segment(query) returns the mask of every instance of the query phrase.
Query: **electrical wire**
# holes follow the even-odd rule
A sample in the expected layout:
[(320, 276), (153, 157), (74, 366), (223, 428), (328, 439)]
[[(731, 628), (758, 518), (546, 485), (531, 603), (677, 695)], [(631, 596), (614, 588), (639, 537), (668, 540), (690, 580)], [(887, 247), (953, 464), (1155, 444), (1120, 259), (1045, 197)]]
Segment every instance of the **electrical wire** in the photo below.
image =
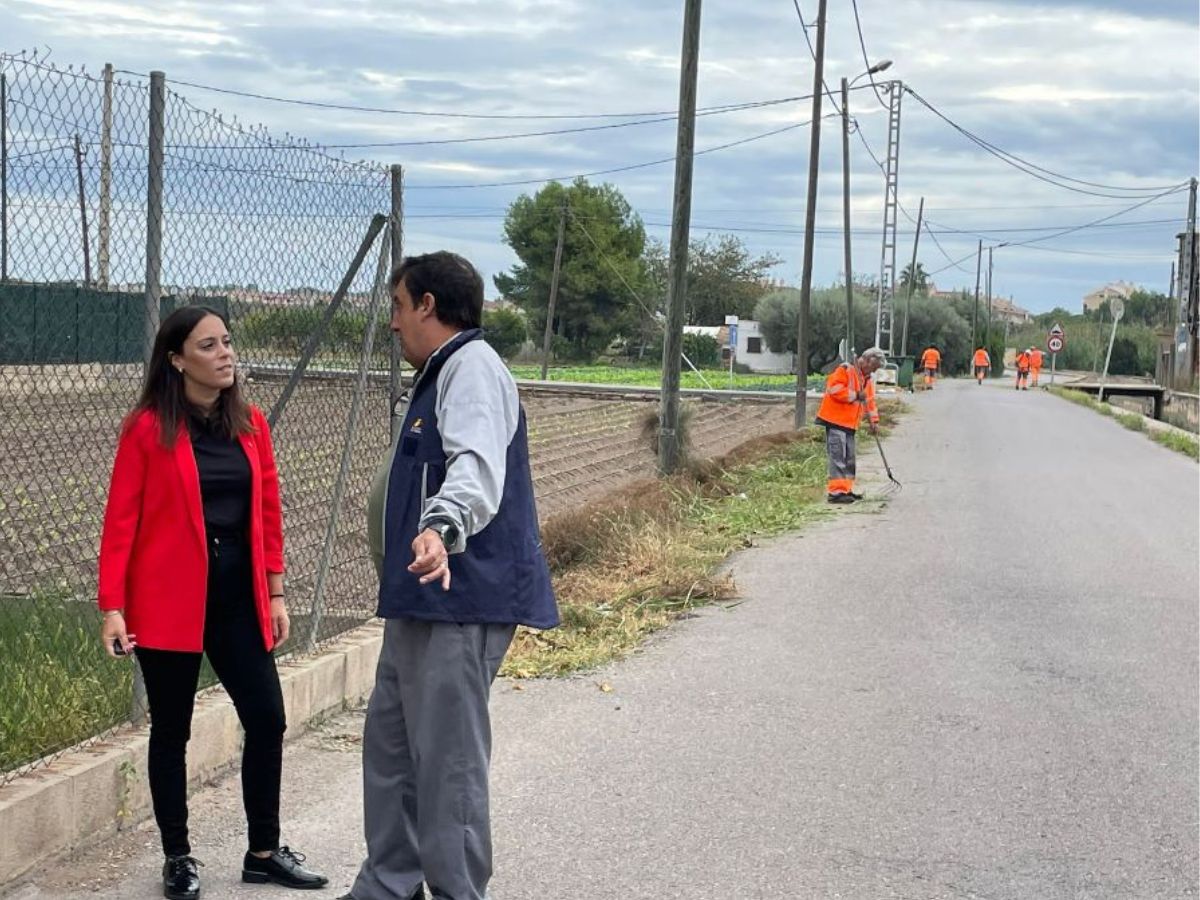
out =
[[(1049, 184), (1078, 193), (1115, 199), (1131, 199), (1139, 194), (1176, 188), (1181, 185), (1136, 187), (1115, 186), (1067, 176), (1036, 164), (985, 140), (952, 120), (908, 85), (904, 85), (903, 89), (927, 109), (957, 132), (979, 147), (1008, 165)], [(1073, 185), (1084, 185), (1084, 189)], [(1099, 190), (1089, 190), (1085, 188), (1095, 188)]]
[(888, 109), (890, 105), (883, 100), (873, 77), (872, 67), (866, 47), (858, 8), (857, 0), (852, 0), (852, 5), (856, 28), (866, 72), (870, 81), (870, 85), (873, 90), (878, 101), (883, 108)]
[[(528, 113), (473, 113), (379, 107), (308, 100), (300, 98), (291, 98), (219, 87), (172, 78), (171, 84), (222, 94), (269, 102), (331, 110), (420, 117), (475, 120), (578, 120), (612, 118), (632, 119), (677, 115), (677, 110), (661, 110), (613, 113), (532, 114)], [(709, 113), (749, 108), (759, 105), (775, 105), (811, 99), (799, 96), (702, 107), (696, 113)], [(116, 72), (144, 78), (150, 77), (145, 73), (122, 69)]]

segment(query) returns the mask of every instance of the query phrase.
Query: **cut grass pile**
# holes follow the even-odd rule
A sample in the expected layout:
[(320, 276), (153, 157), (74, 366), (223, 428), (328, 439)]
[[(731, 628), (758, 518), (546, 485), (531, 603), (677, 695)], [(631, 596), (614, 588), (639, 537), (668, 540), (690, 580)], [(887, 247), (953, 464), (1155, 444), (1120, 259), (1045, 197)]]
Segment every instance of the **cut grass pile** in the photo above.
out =
[[(643, 481), (629, 486), (583, 508), (550, 518), (543, 528), (543, 540), (562, 614), (562, 626), (547, 633), (520, 629), (506, 661), (503, 674), (520, 677), (559, 675), (592, 668), (628, 654), (652, 633), (700, 606), (732, 600), (737, 592), (729, 576), (718, 570), (730, 553), (753, 545), (754, 539), (790, 532), (827, 513), (824, 497), (826, 466), (823, 429), (815, 428), (760, 437), (744, 443), (720, 459), (690, 464), (688, 473), (668, 479)], [(900, 403), (881, 402), (881, 424), (894, 424)]]

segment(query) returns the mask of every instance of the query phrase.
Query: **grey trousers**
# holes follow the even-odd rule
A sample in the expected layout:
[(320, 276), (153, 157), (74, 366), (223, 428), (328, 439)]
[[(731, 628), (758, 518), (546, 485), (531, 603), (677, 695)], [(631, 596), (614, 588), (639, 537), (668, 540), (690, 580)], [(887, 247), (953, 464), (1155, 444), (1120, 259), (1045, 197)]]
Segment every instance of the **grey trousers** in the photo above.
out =
[(488, 704), (490, 688), (513, 637), (515, 626), (442, 623), (402, 619), (387, 620), (375, 685), (368, 707), (363, 740), (364, 821), (368, 853), (352, 889), (354, 900), (408, 900), (424, 881), (437, 900), (485, 900), (492, 869), (488, 776), (492, 740)]
[(828, 493), (832, 494), (849, 492), (853, 490), (856, 468), (855, 434), (838, 428), (826, 427), (826, 441), (828, 461)]

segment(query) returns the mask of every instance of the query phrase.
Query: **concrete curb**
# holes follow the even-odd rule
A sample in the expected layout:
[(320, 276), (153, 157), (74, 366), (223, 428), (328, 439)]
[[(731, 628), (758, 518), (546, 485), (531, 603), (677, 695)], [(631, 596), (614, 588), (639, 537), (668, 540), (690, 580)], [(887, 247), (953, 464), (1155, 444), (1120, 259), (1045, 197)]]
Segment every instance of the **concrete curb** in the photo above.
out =
[[(148, 730), (129, 727), (98, 743), (76, 749), (0, 789), (0, 894), (5, 886), (48, 858), (83, 847), (146, 819), (151, 811), (146, 772)], [(290, 740), (303, 733), (310, 721), (370, 694), (383, 636), (382, 623), (373, 622), (347, 633), (315, 656), (281, 663), (279, 668)], [(197, 697), (187, 758), (190, 793), (240, 758), (242, 738), (236, 712), (224, 691), (216, 688)]]

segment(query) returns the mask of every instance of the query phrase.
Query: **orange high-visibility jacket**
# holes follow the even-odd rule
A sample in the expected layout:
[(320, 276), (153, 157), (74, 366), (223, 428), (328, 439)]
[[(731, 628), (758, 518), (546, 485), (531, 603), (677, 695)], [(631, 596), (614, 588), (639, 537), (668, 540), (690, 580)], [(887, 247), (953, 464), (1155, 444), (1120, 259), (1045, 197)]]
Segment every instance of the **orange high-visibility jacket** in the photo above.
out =
[[(875, 387), (872, 378), (864, 378), (855, 366), (843, 363), (826, 378), (825, 392), (816, 419), (818, 424), (828, 425), (856, 431), (861, 420), (864, 401), (870, 422), (878, 422), (879, 418), (875, 397)], [(849, 399), (851, 391), (856, 399)]]
[(1042, 351), (1036, 348), (1031, 351), (1031, 366), (1035, 369), (1039, 369), (1043, 366), (1044, 358)]
[(1023, 351), (1016, 356), (1016, 366), (1019, 372), (1027, 372), (1031, 365), (1030, 353)]
[(930, 347), (923, 352), (920, 365), (921, 369), (935, 369), (939, 367), (941, 357), (940, 353), (936, 348)]
[(974, 355), (974, 365), (977, 367), (990, 367), (990, 356), (986, 350), (978, 349)]

